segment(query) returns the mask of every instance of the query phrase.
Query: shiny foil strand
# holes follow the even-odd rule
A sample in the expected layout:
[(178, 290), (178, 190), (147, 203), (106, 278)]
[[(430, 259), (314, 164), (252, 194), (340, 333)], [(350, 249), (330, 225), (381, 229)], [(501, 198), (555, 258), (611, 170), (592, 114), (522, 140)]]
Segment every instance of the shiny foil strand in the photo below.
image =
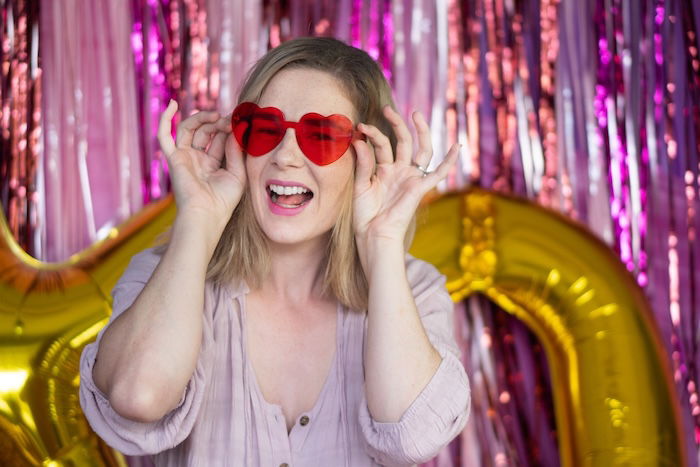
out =
[[(559, 55), (557, 8), (557, 2), (553, 0), (542, 0), (540, 7), (540, 34), (542, 42), (540, 54), (540, 96), (538, 109), (539, 125), (542, 136), (542, 144), (544, 152), (545, 168), (542, 186), (539, 198), (543, 204), (562, 211), (574, 218), (573, 207), (571, 201), (571, 188), (565, 168), (558, 160), (558, 142), (556, 130), (556, 119), (554, 113), (555, 89), (555, 64)], [(558, 195), (563, 198), (562, 203), (554, 197), (558, 190)], [(557, 187), (557, 177), (558, 182), (562, 186)]]
[(445, 128), (447, 145), (443, 149), (458, 141), (462, 146), (455, 171), (455, 176), (447, 181), (447, 189), (455, 189), (459, 186), (468, 186), (472, 160), (470, 138), (467, 132), (467, 119), (465, 107), (466, 101), (466, 94), (464, 86), (458, 84), (464, 83), (464, 62), (462, 58), (464, 53), (463, 31), (461, 13), (456, 0), (448, 0), (445, 13), (447, 30), (446, 34), (447, 60), (445, 74)]
[(398, 108), (399, 112), (404, 113), (405, 109), (400, 107), (400, 103), (403, 103), (406, 99), (406, 95), (409, 91), (410, 75), (410, 65), (408, 61), (409, 49), (410, 32), (407, 27), (405, 14), (409, 13), (405, 11), (403, 3), (399, 2), (391, 2), (391, 11), (393, 31), (393, 46), (394, 52), (391, 67), (393, 71), (392, 76), (392, 87)]
[[(428, 84), (434, 81), (434, 71), (439, 65), (437, 61), (437, 46), (436, 39), (435, 2), (422, 0), (411, 12), (410, 37), (411, 35), (409, 56), (413, 58), (411, 65), (414, 71), (410, 85), (411, 103), (406, 107), (405, 120), (411, 122), (410, 126), (413, 137), (418, 138), (413, 128), (411, 113), (415, 111), (420, 111), (429, 123), (432, 119), (431, 110), (434, 102), (445, 94), (440, 88), (435, 94), (435, 88)], [(433, 170), (442, 159), (445, 154), (437, 154), (430, 160), (429, 169)], [(419, 82), (425, 83), (422, 87)], [(440, 138), (445, 137), (441, 133)]]
[(42, 142), (41, 111), (43, 74), (39, 64), (39, 30), (38, 11), (35, 11), (29, 23), (31, 30), (31, 60), (30, 71), (33, 82), (32, 89), (33, 106), (31, 110), (32, 122), (28, 129), (30, 136), (28, 146), (32, 163), (29, 167), (27, 178), (27, 197), (29, 202), (28, 209), (28, 252), (36, 257), (41, 257), (42, 253), (40, 249), (41, 241), (41, 221), (42, 217), (40, 211), (40, 179), (38, 175), (41, 159)]
[[(458, 141), (466, 141), (458, 136), (458, 102), (462, 103), (466, 97), (462, 94), (458, 99), (458, 88), (457, 83), (461, 67), (461, 52), (464, 46), (460, 40), (462, 35), (461, 28), (460, 11), (457, 4), (457, 0), (448, 0), (446, 7), (447, 30), (446, 35), (447, 45), (446, 43), (447, 60), (445, 72), (445, 94), (444, 98), (445, 112), (445, 136), (448, 144)], [(457, 171), (462, 174), (469, 174), (468, 166), (469, 160), (464, 157), (464, 147), (457, 162)], [(454, 188), (456, 184), (451, 184), (449, 188)]]
[(511, 166), (512, 173), (510, 180), (513, 192), (525, 194), (531, 197), (534, 192), (532, 180), (533, 170), (533, 148), (530, 140), (532, 136), (537, 135), (536, 129), (529, 127), (535, 124), (533, 112), (532, 98), (530, 91), (530, 82), (528, 70), (530, 66), (528, 54), (525, 43), (524, 19), (530, 17), (529, 11), (533, 2), (523, 2), (513, 10), (509, 12), (509, 22), (512, 22), (512, 38), (511, 42), (513, 57), (512, 64), (508, 71), (511, 84), (511, 93), (509, 106), (512, 112), (509, 118), (513, 126), (512, 133)]
[(464, 87), (466, 91), (466, 98), (465, 111), (467, 119), (467, 132), (470, 151), (472, 157), (469, 165), (471, 169), (469, 173), (471, 182), (479, 184), (481, 179), (481, 124), (479, 112), (481, 104), (481, 93), (477, 76), (481, 59), (479, 43), (482, 27), (479, 17), (483, 15), (481, 1), (474, 4), (470, 4), (466, 7), (467, 11), (462, 14), (464, 41), (463, 57), (464, 81)]
[[(664, 142), (665, 137), (664, 84), (667, 79), (664, 58), (663, 42), (666, 0), (657, 0), (650, 14), (651, 24), (653, 59), (650, 63), (653, 78), (648, 100), (653, 108), (653, 122), (648, 118), (647, 128), (650, 171), (650, 191), (649, 208), (650, 218), (656, 219), (649, 231), (650, 247), (649, 257), (657, 260), (649, 264), (649, 283), (654, 285), (657, 292), (652, 294), (657, 321), (664, 336), (664, 341), (673, 360), (674, 376), (678, 376), (677, 348), (678, 340), (673, 319), (670, 297), (672, 288), (671, 282), (674, 275), (670, 260), (675, 256), (670, 247), (672, 235), (672, 224), (669, 206), (671, 200), (669, 196), (671, 181), (668, 176), (668, 159)], [(689, 436), (693, 431), (691, 422), (685, 417), (685, 430), (689, 438), (690, 452), (696, 449)], [(683, 401), (682, 386), (679, 382), (678, 388)], [(693, 466), (698, 464), (693, 460)]]
[[(662, 97), (663, 105), (662, 109), (663, 113), (662, 121), (664, 134), (664, 149), (668, 158), (666, 176), (669, 180), (669, 189), (670, 201), (675, 201), (679, 199), (676, 193), (681, 194), (680, 200), (684, 198), (673, 182), (673, 173), (682, 166), (682, 160), (678, 154), (678, 145), (674, 123), (675, 105), (675, 97), (671, 91), (676, 86), (675, 82), (679, 79), (675, 66), (673, 40), (672, 32), (675, 15), (673, 2), (668, 2), (661, 20), (668, 38), (663, 44), (664, 53), (661, 59), (664, 69), (666, 78), (665, 82), (659, 84), (659, 92)], [(674, 375), (677, 382), (680, 386), (686, 377), (685, 352), (685, 343), (682, 326), (683, 320), (680, 298), (680, 267), (683, 256), (679, 256), (680, 251), (683, 247), (683, 238), (679, 236), (680, 225), (683, 221), (683, 216), (677, 214), (676, 203), (668, 203), (669, 215), (668, 253), (669, 257), (668, 269), (669, 279), (669, 311), (673, 325), (673, 333), (671, 342), (673, 346), (673, 350), (671, 354), (674, 365)]]
[[(664, 14), (664, 0), (657, 0), (652, 13), (651, 29), (653, 62), (651, 64), (649, 94), (647, 101), (652, 106), (651, 118), (647, 118), (646, 130), (648, 141), (650, 176), (650, 191), (652, 195), (649, 200), (650, 217), (655, 218), (656, 222), (655, 228), (649, 231), (650, 241), (650, 257), (667, 254), (667, 247), (669, 225), (667, 205), (668, 201), (668, 184), (666, 178), (663, 174), (666, 160), (662, 142), (663, 130), (661, 126), (662, 106), (662, 97), (661, 84), (665, 78), (664, 74), (662, 56), (661, 26)], [(668, 270), (664, 269), (666, 262), (651, 263), (650, 272), (650, 282), (661, 288), (663, 292), (653, 295), (654, 304), (657, 311), (657, 319), (665, 338), (665, 342), (670, 354), (672, 350), (670, 343), (673, 325), (670, 318), (668, 295)]]
[(167, 86), (173, 82), (166, 83), (165, 76), (170, 64), (163, 66), (164, 56), (171, 47), (161, 40), (161, 35), (169, 36), (164, 29), (166, 14), (164, 7), (160, 2), (144, 2), (133, 0), (132, 5), (133, 22), (131, 40), (139, 99), (139, 121), (143, 133), (140, 139), (143, 165), (142, 194), (145, 203), (161, 198), (167, 191), (167, 165), (154, 137), (157, 131), (159, 114), (164, 108), (162, 101), (168, 95)]
[[(144, 62), (144, 42), (142, 12), (138, 0), (133, 0), (131, 4), (132, 6), (132, 23), (131, 42), (134, 64), (135, 78), (137, 82), (137, 89), (139, 93), (139, 101), (142, 102), (145, 100), (143, 96), (144, 86), (143, 72)], [(150, 172), (149, 164), (142, 164), (145, 176), (141, 186), (142, 195), (145, 203), (150, 202), (152, 194), (147, 179)], [(139, 126), (145, 134), (148, 134), (145, 127), (145, 115), (141, 106), (139, 108)], [(146, 151), (145, 139), (142, 135), (139, 139), (140, 150), (142, 154), (142, 160), (145, 159)]]
[(358, 48), (362, 48), (363, 43), (361, 33), (361, 15), (363, 7), (363, 0), (352, 0), (351, 21), (351, 31), (350, 41), (351, 45)]
[(502, 156), (498, 158), (499, 163), (498, 176), (494, 184), (494, 189), (505, 192), (512, 191), (513, 185), (511, 170), (516, 134), (515, 106), (513, 89), (514, 73), (517, 58), (513, 49), (514, 32), (506, 30), (506, 26), (514, 21), (512, 9), (507, 11), (502, 0), (495, 0), (496, 22), (499, 28), (498, 34), (501, 50), (500, 68), (499, 73), (502, 80), (501, 100), (502, 104), (498, 117), (497, 124), (498, 128), (503, 129), (501, 145)]
[[(557, 14), (557, 39), (559, 46), (558, 59), (555, 65), (556, 80), (554, 84), (555, 98), (556, 131), (558, 142), (558, 155), (559, 161), (568, 180), (563, 181), (562, 192), (565, 203), (564, 211), (573, 217), (585, 222), (603, 219), (607, 216), (594, 217), (589, 215), (594, 208), (589, 197), (599, 189), (592, 168), (597, 165), (597, 156), (594, 145), (589, 145), (588, 134), (591, 128), (595, 128), (590, 110), (592, 99), (589, 94), (594, 88), (591, 73), (573, 74), (582, 66), (581, 62), (592, 57), (587, 52), (595, 45), (591, 38), (591, 28), (576, 29), (575, 25), (581, 24), (579, 19), (585, 16), (586, 3), (558, 2), (556, 6)], [(603, 237), (600, 227), (592, 223), (588, 225)], [(607, 206), (607, 194), (601, 204)], [(566, 205), (567, 201), (571, 203), (571, 211)]]
[(366, 0), (367, 9), (368, 29), (366, 33), (366, 41), (364, 47), (365, 51), (377, 62), (380, 54), (379, 50), (380, 24), (380, 18), (379, 13), (381, 6), (380, 7), (381, 0)]
[[(517, 151), (520, 159), (513, 159), (513, 168), (519, 175), (512, 180), (514, 190), (524, 195), (533, 196), (542, 191), (542, 178), (544, 173), (545, 165), (540, 129), (540, 124), (538, 120), (535, 92), (540, 86), (536, 74), (531, 74), (530, 69), (537, 67), (534, 55), (536, 50), (542, 47), (534, 46), (541, 41), (536, 35), (537, 27), (532, 21), (540, 16), (540, 2), (523, 2), (514, 14), (513, 21), (514, 47), (516, 58), (514, 65), (513, 92), (515, 104), (515, 118), (517, 129)], [(525, 37), (524, 30), (533, 31), (531, 36)]]
[(639, 32), (642, 28), (639, 23), (640, 13), (640, 4), (626, 0), (623, 4), (624, 9), (622, 26), (625, 39), (621, 60), (621, 75), (625, 84), (623, 89), (626, 106), (624, 121), (625, 138), (627, 145), (628, 156), (626, 161), (629, 185), (628, 210), (629, 216), (628, 220), (630, 239), (630, 260), (627, 267), (639, 280), (641, 255), (641, 230), (639, 225), (642, 206), (640, 180), (640, 149), (638, 145), (640, 121), (639, 102), (635, 99), (635, 95), (640, 95), (639, 84), (639, 74), (633, 73), (633, 68), (638, 69), (638, 50), (640, 42)]
[[(457, 140), (451, 139), (446, 130), (447, 106), (446, 98), (447, 94), (447, 79), (449, 54), (448, 45), (448, 0), (439, 0), (435, 3), (435, 7), (432, 11), (434, 27), (435, 69), (432, 80), (431, 101), (427, 102), (428, 121), (430, 125), (435, 157), (434, 166), (443, 161), (448, 151)], [(444, 193), (448, 187), (464, 185), (463, 175), (456, 163), (445, 180), (438, 183), (437, 190)]]
[[(644, 288), (648, 283), (648, 261), (647, 251), (648, 247), (647, 236), (649, 160), (646, 122), (649, 110), (647, 100), (643, 98), (638, 101), (639, 108), (636, 131), (638, 135), (639, 146), (638, 165), (638, 190), (639, 200), (634, 215), (636, 229), (633, 227), (638, 239), (638, 244), (636, 276), (639, 285)], [(640, 71), (639, 76), (639, 96), (648, 96), (648, 68), (643, 66), (642, 58), (649, 55), (650, 43), (647, 30), (649, 29), (646, 19), (648, 15), (648, 9), (646, 5), (640, 6), (642, 12), (639, 27), (641, 32), (637, 42), (639, 46), (637, 60), (635, 64)]]
[(209, 67), (209, 53), (207, 45), (207, 26), (206, 19), (207, 15), (204, 0), (183, 0), (185, 4), (185, 20), (188, 27), (187, 35), (188, 39), (186, 56), (187, 64), (186, 73), (189, 78), (187, 96), (192, 96), (192, 102), (188, 102), (187, 113), (191, 114), (199, 110), (215, 110), (215, 102), (210, 92)]
[(394, 56), (394, 29), (392, 11), (392, 1), (388, 0), (383, 0), (383, 8), (381, 12), (381, 26), (382, 24), (380, 42), (381, 48), (380, 59), (382, 68), (389, 83), (393, 83), (392, 60)]
[(617, 115), (615, 104), (617, 100), (615, 78), (615, 62), (616, 58), (614, 38), (617, 36), (614, 27), (616, 9), (606, 9), (605, 1), (599, 0), (596, 5), (596, 20), (598, 35), (599, 58), (596, 89), (595, 107), (599, 130), (599, 149), (603, 151), (608, 165), (608, 181), (611, 188), (610, 195), (611, 215), (615, 225), (614, 235), (616, 240), (615, 248), (621, 255), (623, 262), (627, 263), (628, 259), (627, 254), (628, 250), (624, 233), (626, 215), (623, 189), (624, 163), (622, 139), (618, 133)]
[(673, 49), (673, 53), (669, 54), (667, 62), (670, 78), (666, 88), (669, 103), (667, 107), (676, 146), (677, 156), (670, 162), (672, 175), (679, 180), (671, 185), (674, 202), (672, 208), (678, 260), (673, 266), (677, 281), (676, 286), (672, 288), (672, 314), (679, 316), (676, 331), (679, 338), (678, 342), (680, 382), (683, 387), (687, 386), (687, 381), (694, 377), (694, 366), (689, 360), (694, 352), (695, 340), (693, 334), (693, 313), (690, 302), (691, 297), (686, 295), (690, 290), (690, 276), (682, 272), (691, 270), (692, 266), (691, 246), (688, 241), (689, 218), (687, 192), (685, 184), (681, 182), (689, 164), (690, 155), (687, 150), (693, 146), (688, 144), (688, 123), (692, 122), (687, 113), (688, 109), (687, 96), (688, 82), (687, 65), (681, 61), (676, 51), (683, 50), (680, 46), (682, 42), (682, 22), (679, 17), (680, 12), (680, 3), (669, 5), (668, 24), (671, 31), (669, 44)]
[[(663, 137), (656, 140), (660, 164), (658, 175), (664, 183), (662, 189), (654, 192), (658, 197), (658, 211), (664, 213), (661, 233), (666, 235), (666, 246), (668, 253), (667, 274), (668, 294), (665, 298), (666, 307), (658, 309), (658, 319), (662, 322), (670, 316), (671, 330), (670, 346), (675, 378), (681, 393), (687, 388), (685, 381), (687, 374), (685, 344), (682, 336), (685, 319), (679, 302), (680, 294), (679, 288), (686, 286), (679, 271), (680, 265), (678, 261), (679, 247), (678, 223), (685, 213), (676, 214), (673, 209), (676, 202), (684, 197), (675, 194), (677, 184), (673, 181), (673, 174), (678, 172), (673, 168), (678, 165), (677, 156), (677, 146), (673, 121), (674, 105), (671, 90), (675, 88), (676, 72), (672, 41), (674, 3), (658, 0), (655, 14), (655, 42), (656, 48), (655, 59), (657, 66), (655, 93), (655, 122), (658, 129), (657, 134)], [(688, 398), (681, 395), (685, 423), (688, 435), (698, 429), (695, 423), (695, 430), (691, 429), (692, 423), (687, 416), (687, 409)], [(681, 236), (681, 244), (686, 240)], [(667, 313), (664, 318), (662, 309)]]
[(487, 49), (482, 52), (488, 79), (488, 83), (482, 82), (482, 93), (490, 93), (485, 96), (489, 100), (482, 100), (480, 109), (482, 132), (487, 132), (496, 136), (495, 138), (484, 139), (480, 145), (481, 163), (485, 170), (481, 181), (487, 186), (492, 186), (503, 191), (507, 191), (509, 187), (503, 185), (503, 166), (498, 162), (502, 153), (504, 139), (507, 130), (504, 119), (506, 113), (500, 63), (504, 60), (495, 10), (495, 0), (484, 0), (483, 21), (484, 26), (483, 35), (485, 36)]
[(230, 112), (235, 106), (237, 102), (237, 92), (241, 85), (248, 68), (267, 50), (267, 43), (262, 40), (263, 32), (263, 9), (261, 3), (257, 0), (237, 0), (233, 2), (209, 1), (208, 24), (209, 43), (218, 54), (218, 70), (212, 53), (212, 74), (219, 74), (218, 108), (219, 112), (224, 115)]
[(523, 31), (523, 9), (528, 7), (527, 1), (522, 3), (512, 14), (513, 44), (514, 59), (513, 64), (513, 99), (514, 113), (512, 117), (516, 125), (515, 138), (512, 143), (514, 147), (514, 152), (512, 160), (512, 167), (513, 175), (511, 181), (514, 192), (527, 194), (529, 196), (533, 194), (529, 176), (532, 172), (532, 166), (530, 162), (532, 158), (532, 150), (529, 139), (531, 133), (528, 127), (528, 107), (532, 107), (530, 97), (525, 95), (525, 87), (523, 83), (528, 83), (527, 76), (527, 64), (528, 60)]
[[(700, 230), (700, 90), (700, 36), (700, 6), (687, 2), (680, 2), (680, 17), (683, 31), (684, 47), (686, 54), (687, 91), (684, 97), (683, 116), (688, 122), (688, 128), (686, 144), (687, 163), (684, 178), (686, 185), (685, 190), (687, 201), (687, 238), (689, 246), (689, 259), (687, 283), (682, 289), (689, 292), (686, 300), (689, 306), (689, 329), (696, 330), (700, 325), (700, 242), (698, 242), (698, 234)], [(687, 385), (691, 412), (694, 417), (696, 437), (700, 435), (700, 408), (697, 391), (698, 372), (697, 368), (700, 363), (700, 349), (691, 331), (692, 350), (690, 354), (690, 372)]]
[(41, 253), (41, 244), (37, 229), (39, 202), (36, 192), (37, 186), (38, 147), (42, 131), (38, 124), (41, 114), (40, 100), (41, 96), (41, 75), (37, 60), (38, 38), (39, 5), (33, 2), (16, 0), (5, 2), (0, 12), (3, 20), (0, 29), (0, 43), (2, 50), (0, 57), (0, 146), (1, 159), (0, 164), (0, 200), (8, 222), (8, 226), (22, 248), (35, 254)]

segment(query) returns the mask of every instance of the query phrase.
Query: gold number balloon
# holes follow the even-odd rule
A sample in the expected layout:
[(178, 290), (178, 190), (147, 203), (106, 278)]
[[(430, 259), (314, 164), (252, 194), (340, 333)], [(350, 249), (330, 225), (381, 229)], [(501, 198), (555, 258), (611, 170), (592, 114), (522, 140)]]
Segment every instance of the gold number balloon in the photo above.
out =
[[(682, 443), (679, 410), (665, 354), (643, 293), (609, 249), (595, 237), (567, 219), (526, 202), (475, 190), (446, 196), (430, 204), (416, 234), (412, 253), (437, 265), (448, 278), (448, 287), (455, 302), (478, 291), (524, 321), (542, 341), (550, 363), (562, 463), (566, 466), (633, 465), (685, 465), (686, 457)], [(79, 357), (83, 348), (107, 322), (110, 309), (110, 291), (134, 254), (151, 245), (154, 238), (174, 220), (175, 208), (171, 197), (146, 208), (139, 214), (114, 230), (110, 236), (61, 264), (44, 264), (26, 255), (14, 241), (0, 212), (0, 465), (125, 465), (123, 456), (106, 446), (90, 429), (78, 405)]]
[(99, 331), (107, 322), (111, 307), (111, 290), (134, 254), (150, 246), (154, 238), (171, 223), (175, 215), (175, 206), (170, 197), (146, 208), (127, 222), (112, 230), (108, 237), (62, 263), (43, 263), (27, 255), (14, 240), (0, 211), (0, 466), (66, 466), (127, 466), (123, 456), (105, 445), (91, 430), (81, 411), (78, 396), (80, 355), (85, 344), (95, 339)]
[(446, 196), (428, 205), (415, 237), (412, 253), (435, 264), (448, 278), (447, 286), (455, 302), (477, 291), (526, 323), (542, 342), (550, 365), (561, 461), (564, 466), (675, 466), (687, 465), (680, 420), (680, 410), (665, 349), (657, 332), (650, 308), (641, 289), (609, 248), (584, 228), (558, 214), (525, 201), (506, 197), (479, 190), (471, 190), (464, 193)]

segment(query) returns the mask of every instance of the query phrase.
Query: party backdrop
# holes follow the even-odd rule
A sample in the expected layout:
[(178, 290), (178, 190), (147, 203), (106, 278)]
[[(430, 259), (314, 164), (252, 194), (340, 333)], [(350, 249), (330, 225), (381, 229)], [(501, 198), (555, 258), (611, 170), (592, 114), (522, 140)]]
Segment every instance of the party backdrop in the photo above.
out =
[[(45, 262), (62, 261), (109, 235), (113, 227), (169, 193), (168, 170), (155, 138), (156, 121), (170, 98), (177, 99), (184, 116), (198, 109), (232, 110), (242, 77), (255, 59), (284, 40), (302, 35), (329, 35), (364, 49), (379, 62), (392, 85), (397, 105), (406, 117), (415, 108), (429, 116), (438, 162), (453, 141), (464, 143), (458, 166), (440, 188), (444, 191), (473, 186), (527, 198), (584, 224), (614, 252), (649, 300), (672, 369), (690, 465), (697, 466), (700, 437), (700, 409), (697, 392), (700, 297), (699, 187), (700, 183), (700, 6), (696, 0), (344, 0), (336, 1), (76, 0), (53, 1), (1, 0), (0, 54), (0, 197), (12, 236), (27, 253)], [(541, 345), (525, 324), (482, 296), (474, 295), (459, 303), (456, 326), (473, 390), (472, 417), (464, 433), (433, 461), (434, 465), (556, 465), (560, 462), (548, 364)]]

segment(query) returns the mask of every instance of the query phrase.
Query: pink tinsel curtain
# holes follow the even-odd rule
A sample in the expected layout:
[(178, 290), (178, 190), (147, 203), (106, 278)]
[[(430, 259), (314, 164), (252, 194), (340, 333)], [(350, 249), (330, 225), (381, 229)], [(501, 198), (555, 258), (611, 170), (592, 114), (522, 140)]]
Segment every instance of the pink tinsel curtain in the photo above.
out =
[(129, 43), (131, 17), (128, 4), (124, 2), (98, 2), (71, 0), (64, 2), (45, 2), (40, 5), (40, 54), (42, 70), (42, 149), (36, 174), (39, 197), (38, 240), (30, 251), (45, 261), (59, 261), (84, 248), (120, 220), (126, 218), (143, 207), (141, 184), (142, 176), (139, 121), (135, 118), (138, 105), (133, 56)]
[[(170, 97), (178, 99), (185, 114), (198, 109), (231, 110), (245, 70), (269, 48), (298, 35), (332, 35), (364, 49), (379, 62), (393, 87), (397, 104), (406, 117), (415, 108), (429, 116), (438, 157), (456, 140), (464, 143), (459, 166), (441, 188), (454, 189), (473, 184), (530, 198), (585, 223), (613, 249), (647, 293), (670, 354), (682, 407), (688, 451), (697, 453), (700, 424), (697, 388), (700, 270), (699, 214), (700, 153), (700, 5), (688, 0), (589, 0), (560, 2), (556, 0), (399, 0), (281, 1), (149, 0), (68, 0), (60, 2), (2, 0), (0, 91), (0, 198), (12, 232), (26, 251), (44, 261), (60, 261), (86, 247), (148, 203), (168, 194), (168, 170), (155, 138), (156, 120)], [(456, 329), (473, 389), (473, 415), (465, 431), (430, 464), (434, 465), (557, 465), (559, 461), (547, 363), (540, 345), (524, 325), (479, 296), (457, 305)]]

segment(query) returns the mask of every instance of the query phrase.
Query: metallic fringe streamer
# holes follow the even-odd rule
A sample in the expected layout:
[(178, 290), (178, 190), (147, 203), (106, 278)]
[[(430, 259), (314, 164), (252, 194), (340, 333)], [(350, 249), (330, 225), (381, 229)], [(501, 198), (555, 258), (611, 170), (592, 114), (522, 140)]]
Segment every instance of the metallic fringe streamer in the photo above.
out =
[(39, 156), (41, 149), (41, 70), (38, 59), (39, 41), (39, 3), (26, 0), (1, 1), (0, 44), (2, 48), (0, 57), (0, 201), (10, 229), (19, 245), (30, 254), (41, 256), (37, 227), (43, 218), (39, 213), (39, 200), (37, 192), (37, 171), (40, 161)]

